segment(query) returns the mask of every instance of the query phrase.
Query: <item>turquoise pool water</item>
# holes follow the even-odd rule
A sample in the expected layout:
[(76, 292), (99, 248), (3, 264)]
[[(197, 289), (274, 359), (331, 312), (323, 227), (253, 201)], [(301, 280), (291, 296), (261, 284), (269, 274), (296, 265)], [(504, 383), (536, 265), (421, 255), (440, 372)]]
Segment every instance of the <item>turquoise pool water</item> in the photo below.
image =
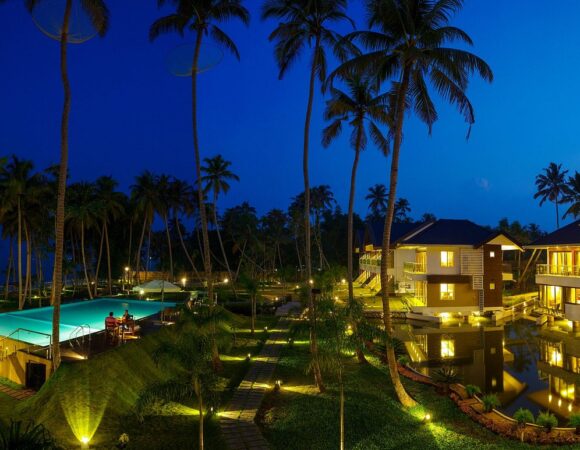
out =
[[(136, 300), (105, 298), (68, 304), (61, 306), (60, 341), (67, 341), (77, 334), (86, 334), (104, 330), (104, 320), (112, 310), (116, 318), (122, 316), (127, 308), (136, 320), (157, 314), (166, 307), (175, 307), (175, 302), (151, 302)], [(53, 306), (33, 309), (0, 314), (0, 336), (6, 336), (20, 328), (35, 332), (20, 331), (11, 338), (38, 345), (49, 345), (49, 336), (52, 332), (52, 322)], [(85, 330), (79, 333), (78, 326), (84, 326)]]

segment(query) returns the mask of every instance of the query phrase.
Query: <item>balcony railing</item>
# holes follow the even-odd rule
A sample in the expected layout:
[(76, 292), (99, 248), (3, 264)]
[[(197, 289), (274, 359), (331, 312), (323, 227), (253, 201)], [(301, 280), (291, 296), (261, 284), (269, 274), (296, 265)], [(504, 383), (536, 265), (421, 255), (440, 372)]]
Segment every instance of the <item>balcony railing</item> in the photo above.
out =
[(361, 258), (360, 260), (359, 258), (359, 264), (362, 265), (366, 265), (371, 266), (380, 267), (381, 261), (380, 259)]
[(405, 262), (403, 268), (404, 272), (411, 273), (422, 274), (426, 273), (426, 266), (424, 263), (410, 262)]
[(561, 265), (543, 264), (538, 264), (536, 272), (537, 275), (548, 275), (570, 277), (580, 277), (580, 266)]

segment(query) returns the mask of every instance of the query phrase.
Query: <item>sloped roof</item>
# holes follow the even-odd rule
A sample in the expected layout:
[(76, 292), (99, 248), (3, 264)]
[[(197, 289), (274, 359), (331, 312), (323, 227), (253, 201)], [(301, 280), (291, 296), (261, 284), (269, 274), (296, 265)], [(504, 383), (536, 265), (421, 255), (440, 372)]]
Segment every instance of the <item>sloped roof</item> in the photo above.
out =
[(423, 230), (403, 241), (402, 244), (433, 245), (469, 245), (476, 246), (480, 245), (497, 233), (476, 224), (468, 220), (444, 219), (439, 219)]
[[(379, 247), (382, 245), (384, 226), (384, 221), (374, 221), (368, 223), (364, 241), (366, 245), (372, 244), (375, 247)], [(413, 223), (393, 223), (391, 231), (391, 243), (395, 244), (402, 238), (425, 225), (425, 222), (417, 222)]]
[(181, 288), (169, 282), (160, 280), (152, 280), (141, 285), (133, 287), (133, 292), (138, 292), (142, 291), (145, 293), (161, 292), (162, 291), (167, 293), (172, 292), (181, 292)]
[(529, 248), (533, 248), (553, 246), (564, 245), (580, 245), (580, 219), (538, 239), (526, 247)]

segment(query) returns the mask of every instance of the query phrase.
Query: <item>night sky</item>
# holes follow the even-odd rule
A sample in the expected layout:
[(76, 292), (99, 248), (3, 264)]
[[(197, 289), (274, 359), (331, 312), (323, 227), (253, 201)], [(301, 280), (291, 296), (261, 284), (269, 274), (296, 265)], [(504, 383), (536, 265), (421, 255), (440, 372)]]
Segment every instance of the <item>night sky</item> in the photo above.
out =
[[(440, 118), (430, 137), (425, 126), (411, 117), (407, 123), (401, 161), (399, 195), (410, 201), (414, 218), (430, 211), (439, 217), (464, 218), (494, 226), (502, 216), (525, 223), (534, 222), (551, 231), (555, 226), (554, 209), (550, 203), (540, 208), (533, 198), (535, 175), (552, 160), (572, 170), (580, 169), (577, 129), (580, 92), (577, 88), (580, 41), (577, 25), (580, 15), (580, 1), (564, 0), (551, 9), (545, 1), (470, 0), (454, 23), (468, 32), (475, 41), (474, 51), (491, 65), (496, 79), (490, 86), (475, 78), (468, 91), (476, 110), (476, 123), (467, 142), (467, 127), (458, 113), (438, 100)], [(121, 189), (128, 190), (134, 176), (146, 169), (193, 181), (194, 165), (191, 132), (191, 101), (190, 78), (176, 78), (167, 71), (167, 54), (178, 45), (194, 37), (165, 36), (153, 43), (148, 42), (148, 28), (155, 19), (172, 11), (170, 7), (158, 11), (155, 0), (110, 0), (111, 24), (108, 35), (71, 48), (69, 62), (73, 94), (70, 149), (70, 174), (73, 181), (111, 175), (120, 181)], [(200, 76), (200, 110), (201, 148), (204, 156), (224, 155), (241, 179), (220, 203), (221, 210), (247, 200), (262, 214), (273, 207), (285, 209), (292, 197), (302, 190), (301, 159), (309, 58), (303, 58), (280, 82), (268, 34), (276, 24), (259, 20), (259, 0), (246, 1), (253, 15), (250, 29), (234, 23), (223, 27), (238, 44), (242, 62), (227, 54), (218, 67)], [(0, 153), (33, 159), (39, 169), (58, 161), (62, 91), (60, 82), (58, 43), (47, 38), (36, 28), (21, 1), (11, 0), (0, 6)], [(318, 92), (313, 117), (311, 163), (312, 185), (329, 183), (342, 209), (346, 209), (349, 178), (353, 154), (345, 137), (326, 150), (320, 144), (324, 101)], [(369, 185), (387, 182), (387, 160), (370, 146), (361, 159), (357, 191), (357, 211), (365, 216), (368, 208), (364, 198)], [(359, 28), (365, 27), (360, 2), (352, 2), (352, 14)]]

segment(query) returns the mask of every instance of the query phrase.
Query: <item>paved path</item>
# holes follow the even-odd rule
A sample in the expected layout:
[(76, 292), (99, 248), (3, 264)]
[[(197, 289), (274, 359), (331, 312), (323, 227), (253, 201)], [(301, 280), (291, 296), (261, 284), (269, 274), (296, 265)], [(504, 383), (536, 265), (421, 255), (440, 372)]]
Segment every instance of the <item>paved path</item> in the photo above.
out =
[(290, 321), (282, 317), (265, 343), (260, 354), (256, 357), (247, 374), (236, 390), (230, 403), (224, 412), (220, 413), (220, 426), (227, 445), (232, 450), (269, 450), (269, 445), (262, 435), (254, 420), (265, 394), (269, 390), (272, 376), (279, 360), (281, 351), (287, 340), (287, 333)]
[(30, 389), (26, 389), (16, 390), (4, 385), (0, 385), (0, 393), (8, 395), (8, 396), (18, 400), (23, 400), (33, 396), (36, 392)]

